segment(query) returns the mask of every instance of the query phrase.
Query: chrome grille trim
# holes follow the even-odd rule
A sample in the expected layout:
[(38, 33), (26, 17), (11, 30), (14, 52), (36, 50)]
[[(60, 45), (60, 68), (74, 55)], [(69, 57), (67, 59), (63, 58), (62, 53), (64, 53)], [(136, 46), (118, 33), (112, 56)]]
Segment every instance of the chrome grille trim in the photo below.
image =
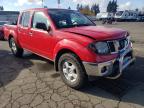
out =
[[(127, 38), (123, 38), (118, 40), (107, 41), (108, 46), (110, 51), (110, 54), (115, 54), (119, 52), (120, 51), (122, 51), (126, 49), (130, 43), (130, 40)], [(123, 46), (123, 48), (120, 49), (120, 47), (122, 47)], [(122, 45), (123, 44), (124, 44), (126, 45)], [(113, 47), (114, 45), (114, 49)], [(121, 43), (120, 44), (120, 42), (121, 42)], [(123, 42), (125, 43), (122, 43)], [(111, 45), (110, 46), (110, 44), (111, 44)], [(113, 45), (112, 46), (112, 44), (113, 44)]]

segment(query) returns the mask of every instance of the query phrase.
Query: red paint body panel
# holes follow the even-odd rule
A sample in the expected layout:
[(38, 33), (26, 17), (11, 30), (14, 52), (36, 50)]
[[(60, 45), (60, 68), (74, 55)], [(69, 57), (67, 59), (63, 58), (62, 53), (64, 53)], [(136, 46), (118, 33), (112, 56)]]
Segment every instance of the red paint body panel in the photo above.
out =
[[(112, 28), (108, 28), (96, 26), (77, 27), (64, 29), (57, 29), (54, 24), (52, 20), (47, 13), (48, 11), (48, 9), (33, 9), (29, 10), (25, 10), (31, 12), (31, 20), (28, 28), (21, 27), (19, 24), (19, 19), (20, 21), (21, 13), (18, 20), (18, 24), (17, 26), (5, 25), (4, 30), (6, 40), (7, 38), (8, 40), (10, 35), (14, 37), (16, 41), (19, 46), (25, 49), (27, 49), (43, 57), (49, 58), (49, 59), (54, 61), (56, 56), (60, 50), (67, 49), (72, 51), (79, 56), (82, 61), (91, 62), (95, 62), (93, 63), (100, 62), (104, 62), (110, 60), (111, 60), (117, 57), (117, 54), (109, 55), (99, 55), (90, 50), (88, 47), (89, 44), (96, 41), (112, 40), (116, 39), (123, 38), (127, 32), (123, 30), (119, 29)], [(52, 31), (49, 33), (45, 31), (34, 29), (31, 28), (32, 16), (35, 11), (40, 11), (44, 13), (49, 20), (50, 22)]]
[(96, 39), (96, 41), (108, 40), (112, 40), (120, 38), (122, 38), (127, 32), (121, 29), (111, 28), (100, 26), (87, 26), (89, 27), (85, 26), (87, 27), (78, 27), (67, 29), (62, 30), (64, 31), (71, 32), (80, 34), (85, 35), (86, 35), (95, 39)]

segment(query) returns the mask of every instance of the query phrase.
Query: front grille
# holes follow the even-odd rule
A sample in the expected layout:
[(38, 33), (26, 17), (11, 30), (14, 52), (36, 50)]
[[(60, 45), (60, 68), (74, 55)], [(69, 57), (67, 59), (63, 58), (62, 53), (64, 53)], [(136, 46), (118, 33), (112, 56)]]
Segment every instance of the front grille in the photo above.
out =
[(116, 51), (115, 47), (114, 42), (110, 41), (112, 42), (108, 42), (109, 47), (110, 51), (111, 52), (115, 52)]
[(126, 38), (117, 40), (109, 41), (108, 40), (108, 45), (111, 53), (115, 53), (120, 51), (127, 47), (129, 43), (128, 39)]

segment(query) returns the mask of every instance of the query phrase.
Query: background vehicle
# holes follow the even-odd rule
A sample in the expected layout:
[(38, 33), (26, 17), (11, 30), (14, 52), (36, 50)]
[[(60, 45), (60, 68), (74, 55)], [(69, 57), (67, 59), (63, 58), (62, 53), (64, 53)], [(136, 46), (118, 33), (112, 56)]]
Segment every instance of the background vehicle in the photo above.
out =
[(96, 17), (97, 20), (109, 19), (113, 19), (114, 17), (113, 13), (103, 12), (99, 13), (98, 13)]
[(144, 15), (139, 14), (137, 18), (137, 21), (140, 22), (144, 22)]
[(133, 63), (135, 59), (134, 60), (132, 45), (129, 34), (127, 31), (119, 29), (101, 27), (97, 26), (90, 20), (79, 12), (73, 10), (59, 9), (51, 9), (44, 8), (40, 9), (32, 9), (24, 11), (20, 14), (17, 25), (8, 25), (4, 26), (5, 37), (8, 41), (13, 54), (17, 57), (21, 57), (23, 55), (23, 51), (26, 50), (41, 56), (54, 62), (55, 67), (56, 71), (59, 71), (62, 79), (67, 85), (73, 88), (78, 89), (85, 85), (87, 80), (89, 76), (106, 77), (113, 79), (116, 79), (121, 76), (123, 70)]
[(10, 22), (6, 21), (0, 21), (0, 40), (4, 40), (4, 33), (3, 28), (4, 24), (10, 24)]
[(98, 13), (96, 17), (97, 20), (102, 20), (102, 24), (109, 23), (107, 24), (112, 24), (112, 23), (114, 20), (114, 14), (113, 13), (103, 12), (102, 13)]
[(119, 21), (136, 21), (138, 16), (138, 12), (137, 11), (133, 11), (129, 10), (130, 11), (127, 10), (125, 11), (120, 11), (116, 12), (115, 17), (116, 20)]
[(0, 21), (7, 21), (11, 23), (15, 22), (17, 19), (19, 15), (19, 12), (17, 11), (0, 11)]

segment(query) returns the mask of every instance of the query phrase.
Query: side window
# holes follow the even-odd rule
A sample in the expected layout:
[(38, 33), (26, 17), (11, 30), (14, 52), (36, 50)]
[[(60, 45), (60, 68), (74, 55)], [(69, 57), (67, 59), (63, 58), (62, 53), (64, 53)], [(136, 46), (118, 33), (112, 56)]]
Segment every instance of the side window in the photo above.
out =
[[(43, 12), (35, 12), (33, 18), (32, 28), (41, 29), (43, 30), (44, 29), (44, 30), (48, 28), (48, 26), (50, 26), (50, 24), (47, 18)], [(40, 26), (43, 26), (43, 27), (40, 27)], [(44, 26), (45, 26), (45, 27)]]
[(24, 12), (21, 17), (20, 21), (20, 25), (22, 25), (24, 27), (28, 27), (29, 26), (30, 16), (30, 12)]

